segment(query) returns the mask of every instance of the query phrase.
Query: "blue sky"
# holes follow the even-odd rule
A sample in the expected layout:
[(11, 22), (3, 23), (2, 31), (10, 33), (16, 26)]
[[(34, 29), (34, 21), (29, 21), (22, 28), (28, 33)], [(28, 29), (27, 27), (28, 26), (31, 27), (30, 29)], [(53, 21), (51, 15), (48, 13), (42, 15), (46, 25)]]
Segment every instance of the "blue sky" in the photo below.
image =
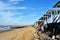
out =
[(32, 24), (37, 21), (38, 21), (39, 18), (43, 16), (44, 12), (45, 14), (47, 10), (52, 8), (54, 4), (55, 4), (59, 1), (57, 0), (0, 0), (0, 25), (28, 25)]

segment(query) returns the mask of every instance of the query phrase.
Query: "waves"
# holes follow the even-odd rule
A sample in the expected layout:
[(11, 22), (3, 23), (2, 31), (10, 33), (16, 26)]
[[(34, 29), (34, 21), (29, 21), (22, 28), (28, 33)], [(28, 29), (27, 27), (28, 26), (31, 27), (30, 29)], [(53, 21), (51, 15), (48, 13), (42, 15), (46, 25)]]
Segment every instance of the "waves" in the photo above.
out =
[(23, 26), (17, 25), (0, 25), (0, 32), (10, 30), (15, 28), (19, 28)]

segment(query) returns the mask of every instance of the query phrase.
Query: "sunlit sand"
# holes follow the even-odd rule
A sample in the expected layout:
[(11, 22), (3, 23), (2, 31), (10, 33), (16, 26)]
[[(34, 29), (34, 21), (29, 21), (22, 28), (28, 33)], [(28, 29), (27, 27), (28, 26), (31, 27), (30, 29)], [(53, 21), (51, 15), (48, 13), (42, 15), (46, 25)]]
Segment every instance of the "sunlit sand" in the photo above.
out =
[(0, 33), (0, 40), (32, 40), (32, 39), (34, 36), (36, 31), (33, 27), (29, 26), (28, 27), (20, 28), (15, 29), (8, 31)]

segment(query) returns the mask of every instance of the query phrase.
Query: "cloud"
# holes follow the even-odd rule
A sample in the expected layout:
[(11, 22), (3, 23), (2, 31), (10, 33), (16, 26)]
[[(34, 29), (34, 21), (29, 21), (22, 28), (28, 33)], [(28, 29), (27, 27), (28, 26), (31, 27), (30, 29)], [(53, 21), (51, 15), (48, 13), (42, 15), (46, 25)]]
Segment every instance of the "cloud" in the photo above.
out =
[(24, 10), (29, 9), (25, 6), (21, 6), (15, 7), (17, 6), (11, 6), (11, 4), (7, 4), (1, 1), (0, 2), (0, 11), (3, 10), (8, 10), (12, 9), (17, 10), (17, 9)]
[[(13, 6), (13, 4), (10, 4), (10, 3), (4, 3), (4, 2), (0, 1), (0, 12), (1, 10), (10, 10), (13, 9), (13, 10), (17, 10), (20, 9), (20, 10), (36, 10), (36, 8), (32, 8), (32, 7), (26, 7), (26, 6)], [(12, 0), (12, 1), (19, 1), (19, 0)], [(11, 1), (11, 0), (10, 0)], [(21, 1), (21, 0), (20, 0)], [(17, 2), (16, 3), (17, 3)]]
[(15, 9), (25, 10), (28, 8), (24, 6), (20, 6), (22, 7), (7, 7), (3, 9), (14, 9), (17, 10)]
[(21, 1), (25, 1), (23, 0), (9, 0), (10, 2)]
[(31, 8), (32, 10), (36, 10), (36, 8)]
[(0, 2), (0, 10), (2, 10), (8, 5), (5, 5), (1, 0)]
[[(0, 12), (0, 17), (1, 15), (0, 20), (0, 26), (1, 24), (6, 25), (24, 25), (28, 24), (33, 24), (33, 22), (35, 19), (34, 17), (38, 15), (34, 14), (24, 15), (21, 15), (23, 14), (19, 12), (15, 12), (7, 11), (9, 12), (4, 11), (2, 12)], [(18, 14), (18, 15), (17, 16), (17, 14)], [(21, 16), (18, 16), (19, 15)], [(13, 17), (14, 16), (16, 17)], [(32, 23), (31, 23), (31, 22), (32, 22)]]
[(23, 6), (21, 7), (16, 8), (18, 9), (27, 9), (27, 7)]
[(16, 1), (14, 2), (10, 2), (13, 4), (17, 4), (21, 3)]
[(25, 1), (23, 0), (9, 0), (10, 3), (15, 4), (20, 4), (18, 3)]
[[(35, 8), (30, 8), (25, 6), (13, 6), (13, 4), (11, 2), (13, 2), (13, 1), (15, 2), (15, 1), (18, 1), (18, 0), (14, 0), (12, 1), (10, 0), (11, 1), (10, 3), (5, 3), (5, 2), (0, 1), (0, 24), (3, 24), (3, 25), (14, 25), (15, 24), (17, 25), (17, 24), (21, 24), (22, 25), (23, 24), (29, 23), (30, 20), (32, 21), (32, 19), (29, 18), (32, 18), (37, 15), (36, 14), (29, 14), (29, 15), (21, 15), (24, 12), (20, 13), (21, 12), (11, 11), (11, 8), (12, 10), (18, 10), (19, 8), (20, 10), (26, 10), (27, 9), (27, 10), (35, 10)], [(26, 23), (25, 22), (26, 21)], [(21, 0), (20, 0), (21, 1)], [(10, 3), (11, 3), (11, 4)], [(7, 10), (7, 11), (6, 10)], [(18, 16), (19, 15), (19, 16)], [(28, 21), (27, 21), (28, 20)]]
[(8, 3), (5, 3), (1, 1), (0, 2), (0, 11), (5, 9), (6, 8), (12, 6)]
[[(1, 24), (6, 25), (16, 25), (21, 24), (20, 21), (25, 17), (23, 16), (21, 14), (21, 13), (16, 12), (14, 13), (13, 13), (9, 11), (10, 12), (0, 12), (0, 26)], [(18, 16), (16, 16), (18, 13), (18, 15), (21, 15), (21, 16), (18, 17)], [(15, 18), (11, 16), (15, 16), (17, 17)]]
[[(5, 3), (1, 1), (0, 2), (0, 10), (7, 10), (14, 9), (15, 10), (17, 9), (24, 10), (28, 8), (25, 6), (13, 6), (13, 4), (9, 3)], [(22, 0), (9, 0), (11, 1), (24, 1)], [(16, 2), (16, 3), (17, 3), (18, 2)]]
[(36, 14), (32, 13), (33, 14), (29, 14), (28, 16), (33, 17), (38, 16)]

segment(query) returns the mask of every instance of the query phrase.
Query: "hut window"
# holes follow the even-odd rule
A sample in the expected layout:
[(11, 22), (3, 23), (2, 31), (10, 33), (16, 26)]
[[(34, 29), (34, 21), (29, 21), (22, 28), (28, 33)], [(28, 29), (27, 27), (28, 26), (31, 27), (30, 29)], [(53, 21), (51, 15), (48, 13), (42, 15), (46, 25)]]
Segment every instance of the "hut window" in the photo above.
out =
[(60, 6), (56, 6), (59, 7), (60, 7)]
[(60, 14), (60, 11), (58, 11), (58, 14)]
[(52, 14), (54, 14), (54, 11), (52, 11)]

